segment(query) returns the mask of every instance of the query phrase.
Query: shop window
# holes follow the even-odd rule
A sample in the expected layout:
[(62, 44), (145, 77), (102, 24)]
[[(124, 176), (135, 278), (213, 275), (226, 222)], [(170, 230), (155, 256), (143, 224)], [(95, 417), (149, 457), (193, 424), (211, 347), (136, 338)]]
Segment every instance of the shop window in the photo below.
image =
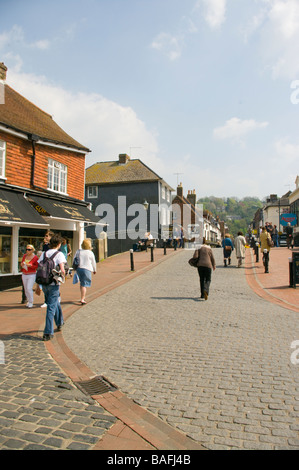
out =
[(48, 189), (52, 190), (57, 192), (67, 194), (67, 166), (59, 162), (49, 159), (48, 162)]
[(0, 140), (0, 178), (4, 179), (5, 177), (5, 169), (6, 151), (6, 142)]
[(43, 244), (44, 237), (43, 236), (37, 237), (25, 236), (21, 236), (19, 237), (18, 258), (18, 268), (19, 272), (21, 271), (21, 267), (20, 265), (23, 257), (26, 252), (26, 248), (28, 244), (34, 245), (35, 249), (35, 253), (38, 257), (41, 253)]
[[(26, 252), (26, 248), (29, 243), (34, 246), (36, 255), (39, 256), (41, 255), (44, 243), (44, 237), (45, 231), (38, 229), (20, 228), (19, 236), (18, 253), (18, 261), (19, 273), (21, 269), (20, 266), (23, 256)], [(63, 236), (67, 238), (71, 247), (71, 250), (73, 250), (73, 241), (72, 239), (73, 233), (69, 231), (56, 232), (54, 229), (54, 232), (59, 233)], [(71, 263), (72, 257), (69, 258), (69, 263)]]
[(12, 272), (12, 256), (11, 252), (12, 246), (12, 230), (10, 229), (6, 229), (2, 227), (0, 227), (0, 274), (7, 274)]

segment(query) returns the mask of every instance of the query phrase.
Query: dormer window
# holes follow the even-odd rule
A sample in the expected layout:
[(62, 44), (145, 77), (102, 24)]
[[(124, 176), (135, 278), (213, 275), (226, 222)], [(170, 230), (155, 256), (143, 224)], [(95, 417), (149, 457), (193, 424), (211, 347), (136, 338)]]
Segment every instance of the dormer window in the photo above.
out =
[(6, 142), (1, 140), (0, 141), (0, 178), (4, 179), (5, 177), (5, 170), (6, 152)]
[(67, 190), (67, 166), (59, 162), (49, 159), (48, 162), (48, 189), (61, 193), (66, 194)]

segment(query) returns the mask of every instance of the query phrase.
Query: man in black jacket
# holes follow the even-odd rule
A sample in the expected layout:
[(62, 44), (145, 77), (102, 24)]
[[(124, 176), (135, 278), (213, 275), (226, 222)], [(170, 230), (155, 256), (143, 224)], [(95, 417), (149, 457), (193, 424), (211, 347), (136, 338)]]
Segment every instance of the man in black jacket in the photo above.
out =
[(286, 231), (286, 235), (287, 239), (286, 239), (288, 250), (290, 247), (290, 245), (293, 249), (292, 239), (293, 241), (293, 228), (290, 223), (289, 221), (288, 224), (285, 231)]

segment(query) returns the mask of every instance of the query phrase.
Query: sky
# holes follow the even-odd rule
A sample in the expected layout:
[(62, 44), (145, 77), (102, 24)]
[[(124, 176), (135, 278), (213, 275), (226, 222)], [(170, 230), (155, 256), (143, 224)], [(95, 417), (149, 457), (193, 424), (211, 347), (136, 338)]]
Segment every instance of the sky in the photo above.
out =
[(226, 197), (257, 197), (262, 199), (272, 194), (282, 195), (294, 190), (299, 168), (299, 0), (25, 0), (0, 0), (0, 60), (8, 67), (7, 84), (48, 113), (71, 136), (91, 150), (86, 159), (86, 168), (99, 161), (116, 161), (120, 153), (127, 153), (132, 159), (139, 158), (176, 190), (178, 183), (182, 183), (185, 195), (194, 188), (197, 198), (209, 196)]

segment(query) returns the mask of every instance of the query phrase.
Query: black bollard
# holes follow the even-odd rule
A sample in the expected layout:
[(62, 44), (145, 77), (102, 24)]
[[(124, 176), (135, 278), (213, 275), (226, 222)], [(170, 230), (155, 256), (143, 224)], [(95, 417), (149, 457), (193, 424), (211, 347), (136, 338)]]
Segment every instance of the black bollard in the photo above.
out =
[(133, 250), (130, 250), (130, 257), (131, 271), (134, 271), (134, 259)]
[(166, 243), (164, 240), (163, 247), (164, 251), (164, 255), (168, 254), (166, 252)]
[(256, 262), (259, 262), (259, 243), (257, 242), (255, 246), (255, 252), (256, 258)]
[(264, 250), (263, 259), (264, 263), (265, 273), (269, 273), (269, 252), (266, 250)]
[(151, 262), (155, 261), (154, 260), (154, 254), (153, 253), (154, 249), (153, 245), (150, 246), (151, 250)]

